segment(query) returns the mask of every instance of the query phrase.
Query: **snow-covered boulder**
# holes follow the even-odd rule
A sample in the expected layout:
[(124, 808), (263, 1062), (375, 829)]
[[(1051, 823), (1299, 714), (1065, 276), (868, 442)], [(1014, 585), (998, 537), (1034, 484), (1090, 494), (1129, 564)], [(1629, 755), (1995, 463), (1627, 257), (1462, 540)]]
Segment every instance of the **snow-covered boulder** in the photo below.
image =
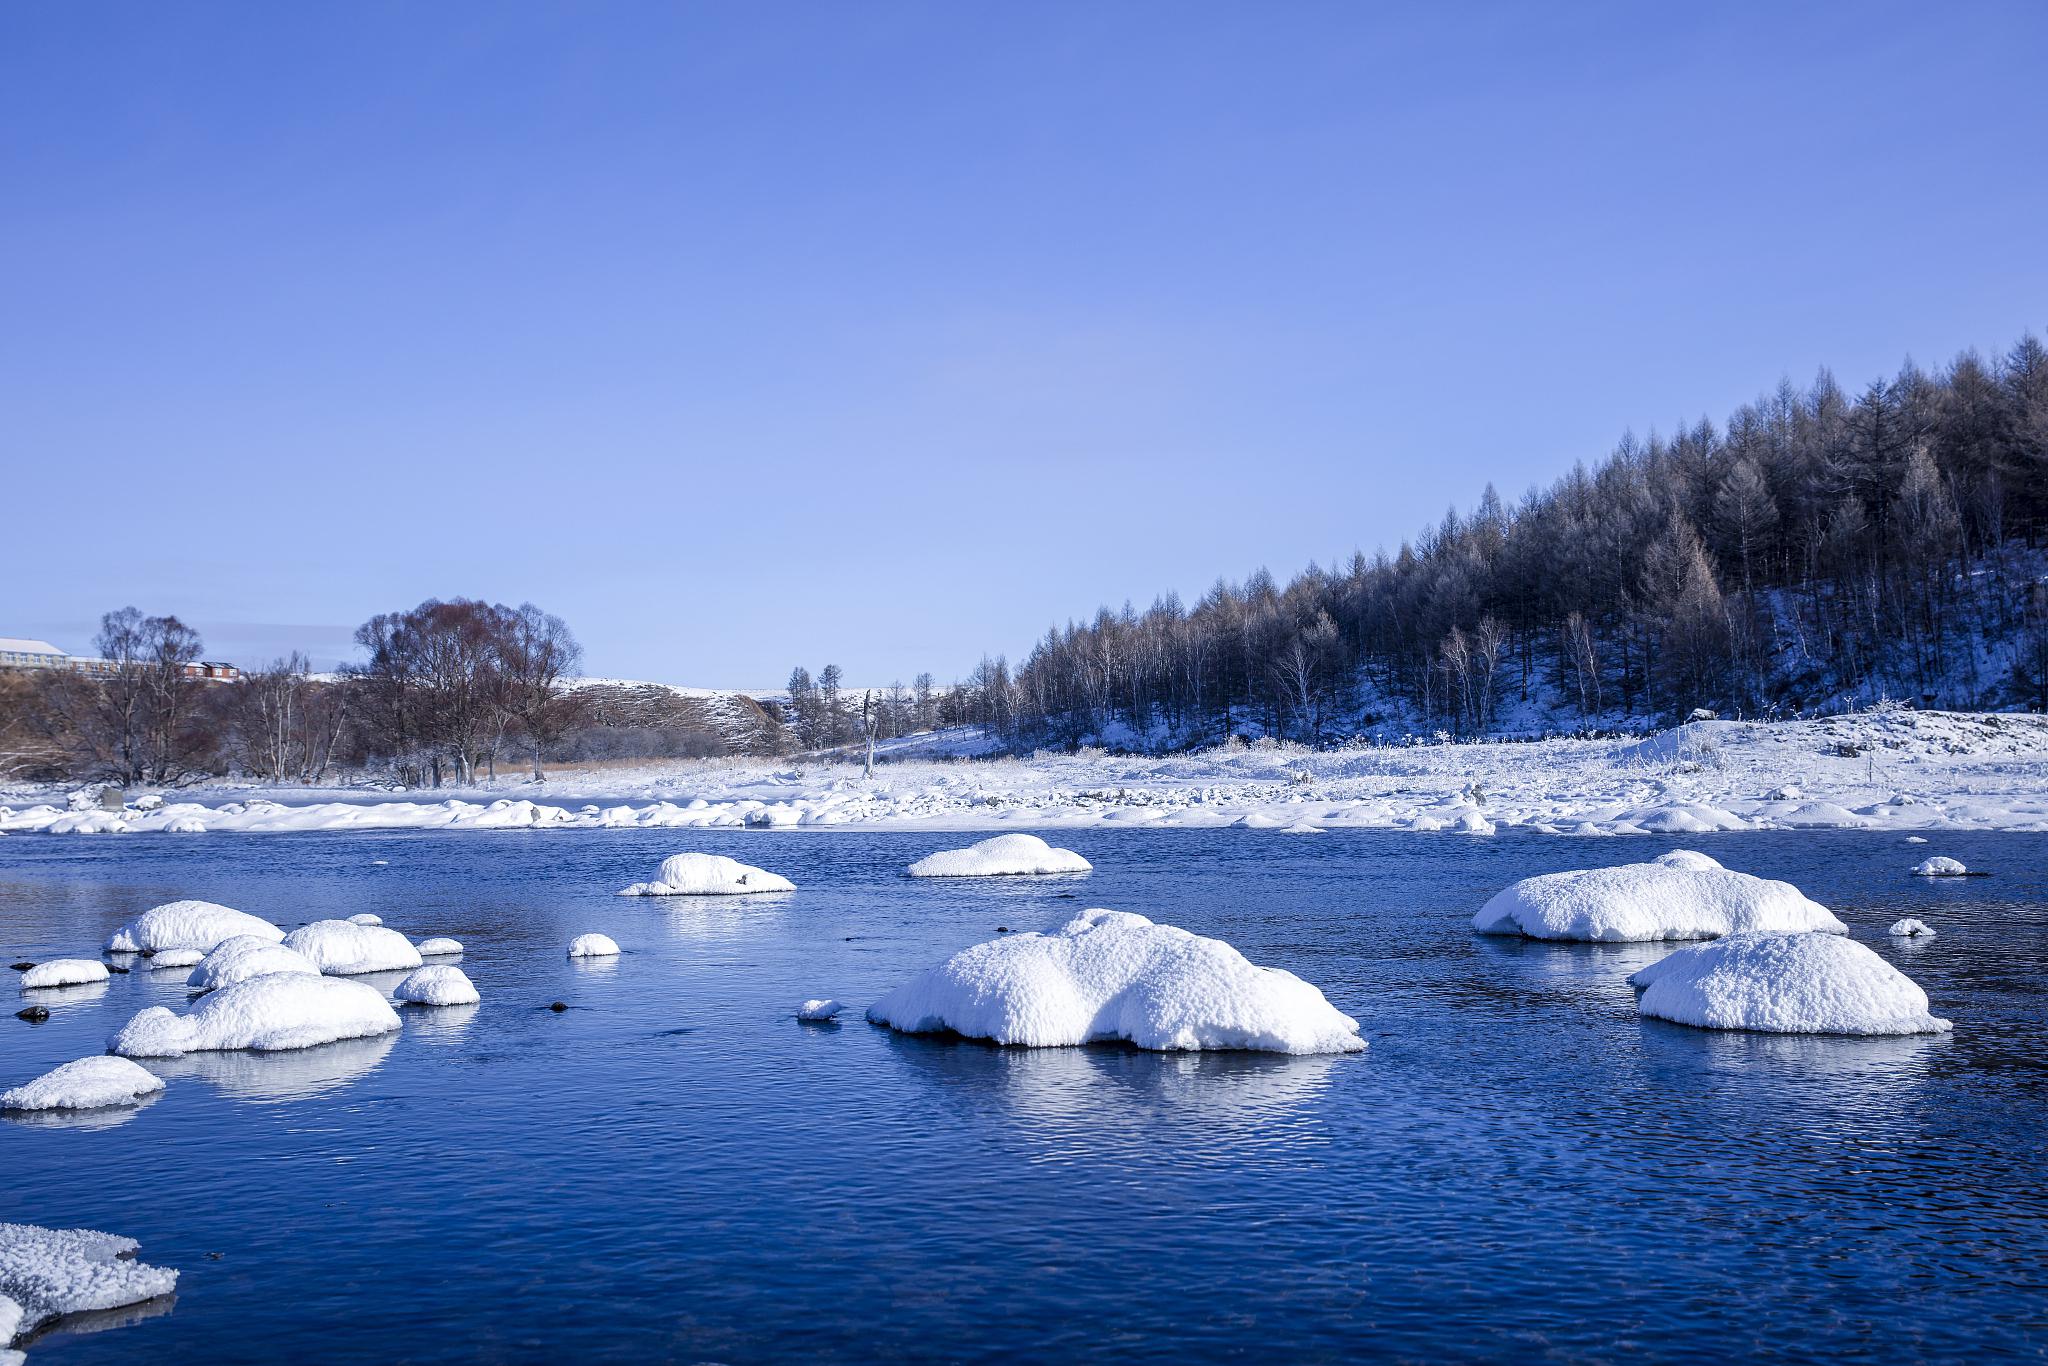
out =
[(567, 953), (570, 958), (589, 958), (618, 956), (621, 952), (617, 943), (607, 936), (599, 933), (587, 933), (576, 937), (568, 947)]
[(283, 930), (266, 920), (225, 906), (201, 900), (180, 900), (155, 907), (118, 928), (106, 942), (106, 951), (151, 954), (167, 949), (186, 948), (207, 952), (226, 939), (239, 935), (250, 935), (276, 942), (284, 938)]
[(936, 852), (911, 864), (907, 872), (914, 877), (971, 877), (1085, 873), (1093, 869), (1088, 860), (1071, 850), (1052, 847), (1035, 835), (1016, 833), (992, 837), (966, 848)]
[(1153, 1050), (1246, 1049), (1301, 1054), (1363, 1050), (1355, 1021), (1330, 1005), (1318, 988), (1285, 971), (1252, 965), (1231, 945), (1127, 913), (1091, 909), (1054, 932), (1009, 935), (971, 947), (879, 999), (867, 1011), (868, 1020), (908, 1032), (952, 1032), (1009, 1045), (1059, 1046), (1120, 1039)]
[(1913, 875), (1930, 878), (1967, 876), (1969, 872), (1968, 868), (1958, 860), (1944, 856), (1935, 856), (1925, 860), (1912, 869)]
[(96, 959), (57, 959), (39, 963), (22, 974), (19, 985), (23, 991), (71, 986), (108, 980), (109, 974), (105, 964)]
[(1704, 854), (1680, 849), (1649, 863), (1547, 874), (1521, 880), (1493, 896), (1472, 920), (1479, 933), (1528, 936), (1535, 939), (1608, 942), (1702, 939), (1754, 930), (1847, 932), (1847, 927), (1824, 907), (1807, 898), (1790, 884), (1727, 870)]
[(634, 885), (621, 890), (621, 896), (737, 895), (794, 891), (794, 885), (780, 876), (724, 856), (699, 853), (684, 853), (668, 857), (661, 863), (656, 881)]
[(1629, 982), (1643, 990), (1637, 1005), (1643, 1015), (1700, 1027), (1788, 1033), (1887, 1035), (1946, 1032), (1951, 1023), (1929, 1015), (1927, 994), (1915, 983), (1861, 943), (1833, 934), (1754, 932), (1729, 935), (1712, 943), (1684, 948), (1632, 974)]
[(801, 1002), (797, 1012), (797, 1018), (802, 1021), (819, 1022), (831, 1020), (843, 1010), (844, 1006), (836, 1000), (828, 998), (816, 998)]
[(423, 966), (408, 975), (395, 989), (394, 996), (400, 1002), (429, 1006), (452, 1006), (476, 1004), (480, 999), (474, 984), (460, 968), (452, 965), (439, 964)]
[(194, 948), (181, 947), (160, 950), (152, 956), (149, 965), (152, 970), (182, 969), (194, 967), (202, 961), (206, 955), (204, 951)]
[(236, 936), (219, 944), (199, 962), (187, 978), (187, 985), (201, 992), (213, 991), (234, 983), (274, 973), (317, 975), (320, 968), (304, 955), (280, 943), (273, 943), (255, 936)]
[(345, 920), (320, 920), (299, 928), (284, 937), (284, 946), (308, 958), (322, 974), (341, 976), (384, 971), (407, 970), (421, 966), (422, 959), (417, 949), (401, 933), (378, 926), (364, 925)]
[(178, 1272), (132, 1259), (139, 1246), (133, 1239), (83, 1229), (57, 1230), (22, 1224), (0, 1223), (0, 1303), (11, 1302), (16, 1306), (11, 1334), (0, 1334), (0, 1348), (13, 1336), (28, 1333), (47, 1321), (70, 1314), (117, 1309), (170, 1294), (176, 1287)]
[(461, 955), (464, 951), (462, 944), (453, 938), (443, 937), (433, 937), (419, 942), (416, 947), (422, 957), (451, 956)]
[(1888, 929), (1888, 936), (1906, 938), (1931, 938), (1936, 936), (1936, 931), (1924, 922), (1915, 918), (1903, 918), (1894, 922)]
[(67, 1063), (22, 1085), (0, 1093), (0, 1110), (32, 1111), (97, 1109), (135, 1104), (142, 1097), (164, 1089), (164, 1081), (125, 1057), (98, 1055)]
[(265, 975), (232, 984), (205, 997), (184, 1016), (161, 1006), (138, 1012), (109, 1042), (109, 1052), (131, 1057), (174, 1057), (190, 1052), (236, 1049), (275, 1051), (309, 1047), (397, 1030), (401, 1023), (388, 1001), (373, 987), (341, 978), (286, 973)]
[(348, 923), (373, 927), (382, 926), (383, 922), (380, 916), (369, 913), (360, 913), (346, 917)]

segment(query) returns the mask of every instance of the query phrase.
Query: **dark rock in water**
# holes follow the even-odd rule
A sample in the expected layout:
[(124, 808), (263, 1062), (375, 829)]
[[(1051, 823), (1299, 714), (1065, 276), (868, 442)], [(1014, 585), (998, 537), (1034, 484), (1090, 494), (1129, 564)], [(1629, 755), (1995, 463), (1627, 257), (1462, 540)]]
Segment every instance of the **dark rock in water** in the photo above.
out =
[(131, 974), (131, 969), (123, 966), (108, 965), (107, 969), (110, 974), (127, 975)]
[(25, 1008), (16, 1013), (16, 1018), (31, 1023), (40, 1023), (46, 1021), (51, 1013), (45, 1006), (36, 1005)]
[(996, 932), (1000, 934), (1005, 934), (1009, 932), (1008, 926), (998, 926)]
[(23, 961), (21, 962), (16, 962), (10, 965), (11, 969), (20, 972), (24, 972), (35, 966), (34, 962)]
[(569, 1008), (566, 1002), (556, 1001), (547, 1006), (549, 1010), (556, 1013), (564, 1012)]

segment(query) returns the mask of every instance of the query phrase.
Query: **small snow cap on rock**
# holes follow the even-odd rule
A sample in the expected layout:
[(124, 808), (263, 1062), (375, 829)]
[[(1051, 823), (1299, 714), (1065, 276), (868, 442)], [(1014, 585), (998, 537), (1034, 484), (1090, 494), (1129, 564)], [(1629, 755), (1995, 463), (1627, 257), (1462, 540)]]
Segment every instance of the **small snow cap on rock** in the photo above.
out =
[(1728, 870), (1704, 854), (1678, 849), (1649, 863), (1547, 874), (1524, 879), (1496, 894), (1473, 918), (1474, 929), (1484, 934), (1519, 934), (1535, 939), (1607, 942), (1701, 939), (1754, 930), (1847, 932), (1847, 927), (1825, 908), (1807, 898), (1792, 885)]
[(383, 971), (407, 970), (421, 966), (421, 955), (403, 935), (389, 929), (341, 920), (320, 920), (301, 927), (284, 937), (284, 946), (305, 956), (324, 974), (342, 976)]
[(320, 969), (309, 959), (294, 949), (253, 936), (236, 936), (217, 945), (193, 970), (187, 978), (187, 985), (202, 992), (211, 991), (242, 981), (274, 973), (317, 975)]
[(267, 1052), (309, 1047), (397, 1030), (401, 1023), (388, 1001), (374, 987), (340, 978), (278, 972), (238, 982), (207, 995), (191, 1011), (181, 1016), (160, 1005), (138, 1012), (109, 1042), (109, 1052), (131, 1057), (174, 1057), (190, 1052), (242, 1049)]
[(57, 959), (40, 963), (28, 969), (20, 978), (20, 988), (25, 991), (77, 985), (108, 980), (109, 974), (105, 964), (96, 959)]
[(151, 956), (149, 966), (154, 970), (191, 968), (200, 963), (207, 953), (195, 948), (172, 948), (160, 950)]
[(1932, 878), (1966, 876), (1969, 872), (1968, 868), (1958, 860), (1944, 856), (1936, 856), (1924, 860), (1911, 871), (1916, 876)]
[(1010, 935), (970, 947), (891, 992), (868, 1008), (868, 1020), (908, 1032), (951, 1032), (1013, 1045), (1060, 1046), (1121, 1039), (1152, 1050), (1246, 1049), (1301, 1054), (1363, 1050), (1356, 1021), (1331, 1006), (1318, 988), (1286, 971), (1252, 965), (1232, 945), (1131, 914), (1099, 909), (1085, 912), (1054, 932)]
[(0, 1348), (12, 1336), (30, 1332), (47, 1321), (70, 1314), (116, 1309), (170, 1294), (176, 1287), (178, 1272), (132, 1259), (139, 1246), (133, 1239), (82, 1229), (58, 1230), (23, 1224), (0, 1223), (0, 1308), (13, 1304), (11, 1332), (0, 1334)]
[(98, 1109), (135, 1104), (141, 1097), (162, 1090), (165, 1082), (127, 1058), (99, 1055), (67, 1063), (23, 1085), (0, 1093), (0, 1110), (34, 1111)]
[(180, 900), (155, 907), (118, 928), (106, 943), (107, 952), (154, 953), (168, 949), (187, 948), (207, 952), (224, 940), (239, 935), (250, 935), (276, 942), (285, 937), (282, 930), (264, 919), (214, 903), (198, 900)]
[(844, 1010), (844, 1006), (836, 1000), (828, 998), (818, 998), (804, 1001), (798, 1008), (797, 1017), (800, 1021), (815, 1022), (829, 1021)]
[(365, 926), (382, 926), (383, 922), (380, 916), (369, 913), (359, 913), (346, 918), (348, 923)]
[(422, 957), (447, 956), (461, 955), (464, 951), (460, 942), (452, 938), (444, 937), (434, 937), (421, 941), (416, 947)]
[(965, 848), (937, 852), (913, 863), (907, 872), (914, 877), (1014, 876), (1090, 872), (1093, 866), (1075, 851), (1050, 846), (1042, 839), (1031, 834), (1017, 833), (992, 837)]
[(1887, 1035), (1947, 1032), (1950, 1022), (1930, 1016), (1926, 994), (1918, 985), (1865, 946), (1843, 936), (1812, 933), (1753, 932), (1733, 934), (1709, 944), (1682, 949), (1636, 972), (1629, 981), (1643, 990), (1637, 1005), (1641, 1014), (1698, 1027), (1788, 1033)]
[(617, 957), (621, 952), (617, 943), (608, 936), (598, 933), (587, 933), (576, 937), (568, 947), (568, 956), (572, 958)]
[(1927, 938), (1935, 937), (1936, 931), (1924, 922), (1915, 918), (1902, 918), (1891, 925), (1888, 930), (1888, 934), (1893, 937), (1910, 938), (1916, 937)]
[(396, 988), (394, 995), (401, 1002), (429, 1006), (452, 1006), (476, 1004), (480, 999), (475, 986), (460, 968), (452, 965), (425, 965), (410, 974)]
[(794, 885), (780, 876), (724, 856), (692, 852), (671, 856), (662, 862), (656, 881), (632, 885), (620, 891), (619, 896), (736, 895), (794, 891)]

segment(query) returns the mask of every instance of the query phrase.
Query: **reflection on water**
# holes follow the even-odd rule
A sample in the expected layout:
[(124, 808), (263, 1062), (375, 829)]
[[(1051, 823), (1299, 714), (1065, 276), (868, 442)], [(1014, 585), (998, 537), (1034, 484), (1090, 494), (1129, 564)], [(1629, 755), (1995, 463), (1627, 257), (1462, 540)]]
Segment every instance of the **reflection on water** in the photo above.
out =
[(270, 1052), (238, 1051), (201, 1051), (175, 1058), (141, 1059), (142, 1064), (172, 1085), (189, 1078), (207, 1082), (232, 1099), (257, 1103), (273, 1103), (306, 1099), (348, 1085), (375, 1070), (396, 1045), (401, 1034), (395, 1032), (308, 1048)]
[(97, 1001), (107, 994), (110, 984), (105, 980), (58, 987), (38, 988), (21, 992), (22, 1005), (39, 1005), (47, 1007), (53, 1012)]
[(406, 1005), (400, 1009), (406, 1039), (429, 1043), (446, 1045), (461, 1041), (481, 1008), (478, 1003), (443, 1006)]
[(0, 1120), (30, 1128), (89, 1130), (111, 1129), (130, 1122), (142, 1110), (158, 1102), (162, 1093), (154, 1092), (139, 1098), (132, 1105), (112, 1106), (83, 1110), (0, 1110)]
[(88, 1311), (62, 1316), (38, 1327), (15, 1344), (17, 1351), (36, 1347), (57, 1348), (64, 1338), (104, 1333), (127, 1328), (170, 1314), (176, 1307), (178, 1297), (175, 1293), (113, 1309)]

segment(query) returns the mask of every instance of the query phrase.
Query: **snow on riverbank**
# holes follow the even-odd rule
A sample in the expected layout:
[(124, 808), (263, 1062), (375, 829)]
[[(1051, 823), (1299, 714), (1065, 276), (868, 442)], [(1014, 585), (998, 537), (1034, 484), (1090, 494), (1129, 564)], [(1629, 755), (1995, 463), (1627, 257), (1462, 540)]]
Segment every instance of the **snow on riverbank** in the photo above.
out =
[(2048, 719), (2027, 715), (1884, 711), (1784, 724), (1700, 721), (1645, 739), (1363, 747), (1320, 752), (1271, 743), (1158, 758), (1082, 754), (976, 761), (909, 760), (883, 765), (867, 780), (856, 767), (805, 761), (664, 761), (636, 769), (563, 770), (512, 798), (486, 791), (389, 795), (330, 789), (278, 789), (260, 798), (231, 785), (181, 789), (148, 810), (138, 803), (94, 822), (74, 822), (60, 791), (11, 789), (0, 800), (0, 833), (159, 833), (170, 829), (257, 833), (322, 830), (810, 829), (840, 827), (989, 831), (1100, 826), (1399, 829), (1480, 835), (1519, 828), (1559, 834), (1702, 835), (1724, 830), (1854, 828), (1911, 834), (1983, 829), (2048, 831)]

